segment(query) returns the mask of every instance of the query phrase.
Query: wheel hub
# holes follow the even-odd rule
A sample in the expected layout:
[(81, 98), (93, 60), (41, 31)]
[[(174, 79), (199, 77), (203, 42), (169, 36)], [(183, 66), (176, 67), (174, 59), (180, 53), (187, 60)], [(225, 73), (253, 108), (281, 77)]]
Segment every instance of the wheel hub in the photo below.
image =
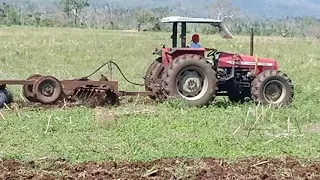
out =
[(271, 81), (265, 86), (264, 93), (265, 98), (269, 101), (273, 103), (276, 103), (282, 101), (282, 100), (285, 96), (285, 88), (283, 84), (281, 82), (277, 81)]
[(61, 96), (63, 92), (62, 91), (62, 87), (59, 81), (55, 77), (51, 76), (43, 76), (37, 80), (33, 86), (33, 93), (34, 95), (40, 103), (45, 104), (51, 104), (57, 102)]
[(181, 81), (179, 81), (179, 90), (183, 92), (186, 96), (196, 96), (202, 89), (202, 80), (198, 74), (194, 71), (185, 71), (180, 75), (179, 79), (181, 79)]
[(50, 84), (47, 83), (43, 85), (42, 91), (41, 91), (43, 95), (48, 96), (52, 96), (52, 95), (54, 92), (54, 87)]
[(280, 97), (282, 89), (281, 91), (281, 88), (276, 84), (273, 84), (269, 85), (266, 89), (266, 91), (268, 95), (268, 97), (272, 99), (272, 100), (276, 100)]

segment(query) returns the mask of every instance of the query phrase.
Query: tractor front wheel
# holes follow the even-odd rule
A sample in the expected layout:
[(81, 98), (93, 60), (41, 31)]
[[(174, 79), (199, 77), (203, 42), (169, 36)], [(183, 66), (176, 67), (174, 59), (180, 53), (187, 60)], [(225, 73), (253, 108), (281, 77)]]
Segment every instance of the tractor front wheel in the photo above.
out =
[(164, 94), (169, 97), (179, 97), (187, 101), (190, 106), (195, 106), (199, 107), (204, 106), (210, 104), (216, 95), (216, 90), (217, 82), (216, 71), (212, 67), (205, 59), (200, 56), (191, 54), (188, 54), (177, 57), (174, 61), (172, 61), (166, 69), (163, 75), (163, 79), (162, 84), (165, 92)]
[(290, 78), (285, 74), (280, 71), (274, 70), (267, 70), (263, 72), (256, 76), (252, 83), (251, 96), (253, 100), (257, 103), (261, 103), (263, 105), (267, 105), (269, 104), (273, 106), (286, 106), (290, 104), (291, 104), (294, 94), (294, 87)]

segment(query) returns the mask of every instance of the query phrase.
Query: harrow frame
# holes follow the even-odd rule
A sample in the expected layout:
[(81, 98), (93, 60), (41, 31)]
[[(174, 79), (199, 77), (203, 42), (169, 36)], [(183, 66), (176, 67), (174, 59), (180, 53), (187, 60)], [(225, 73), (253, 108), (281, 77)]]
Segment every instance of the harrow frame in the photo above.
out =
[[(118, 81), (110, 81), (104, 76), (99, 80), (92, 80), (84, 78), (69, 80), (59, 80), (53, 76), (43, 76), (38, 74), (34, 74), (25, 80), (0, 80), (1, 87), (5, 89), (7, 85), (22, 85), (23, 95), (29, 102), (45, 104), (54, 104), (59, 101), (74, 102), (78, 100), (82, 101), (81, 95), (77, 94), (82, 91), (85, 91), (81, 94), (84, 96), (84, 100), (92, 103), (92, 99), (100, 105), (110, 104), (113, 105), (119, 105), (119, 96), (155, 96), (156, 93), (149, 91), (119, 91), (118, 86)], [(47, 85), (51, 86), (51, 89), (49, 93), (46, 90)]]

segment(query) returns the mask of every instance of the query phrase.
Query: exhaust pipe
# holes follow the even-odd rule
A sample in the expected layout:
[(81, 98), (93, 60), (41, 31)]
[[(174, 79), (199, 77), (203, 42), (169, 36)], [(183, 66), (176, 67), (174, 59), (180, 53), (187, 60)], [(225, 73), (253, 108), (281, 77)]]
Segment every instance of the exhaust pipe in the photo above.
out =
[(253, 56), (254, 51), (253, 53), (254, 49), (254, 33), (253, 28), (251, 28), (250, 41), (250, 56)]

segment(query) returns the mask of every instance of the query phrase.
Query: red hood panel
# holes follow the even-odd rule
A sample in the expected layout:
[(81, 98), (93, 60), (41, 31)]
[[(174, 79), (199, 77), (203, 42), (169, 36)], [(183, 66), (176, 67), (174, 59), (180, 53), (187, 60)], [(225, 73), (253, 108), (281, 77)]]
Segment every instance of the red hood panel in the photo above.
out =
[(269, 69), (273, 69), (277, 70), (278, 66), (277, 61), (276, 61), (273, 59), (265, 58), (261, 58), (257, 57), (257, 59), (254, 57), (247, 55), (243, 55), (227, 53), (222, 52), (220, 55), (219, 60), (218, 67), (232, 67), (232, 64), (235, 62), (239, 69), (240, 68), (248, 68), (250, 69), (255, 68), (255, 67), (257, 63), (257, 68), (261, 71), (263, 71)]

